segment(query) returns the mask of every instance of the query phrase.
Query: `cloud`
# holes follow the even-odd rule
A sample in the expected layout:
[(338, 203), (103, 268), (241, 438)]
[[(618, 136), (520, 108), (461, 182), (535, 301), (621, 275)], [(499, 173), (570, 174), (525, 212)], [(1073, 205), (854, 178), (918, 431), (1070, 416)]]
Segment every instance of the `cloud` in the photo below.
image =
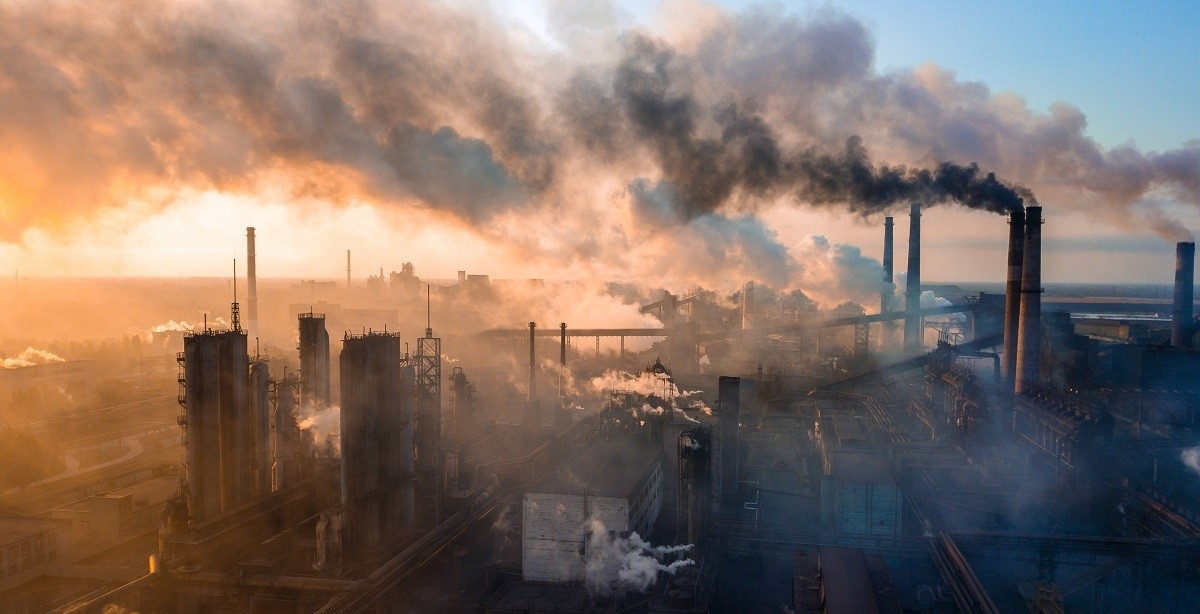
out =
[[(1064, 102), (1039, 113), (1011, 94), (997, 94), (933, 64), (881, 74), (874, 66), (874, 41), (861, 21), (831, 8), (797, 12), (763, 6), (734, 14), (711, 8), (667, 18), (658, 30), (630, 27), (631, 18), (604, 2), (554, 4), (548, 28), (555, 45), (502, 26), (505, 20), (483, 2), (408, 2), (402, 11), (380, 2), (324, 3), (278, 0), (248, 5), (60, 0), (52, 3), (0, 3), (0, 127), (0, 242), (29, 249), (123, 233), (147, 217), (172, 215), (180, 201), (211, 193), (260, 208), (286, 206), (293, 220), (304, 220), (319, 207), (372, 207), (388, 225), (413, 215), (504, 253), (508, 261), (567, 267), (581, 274), (721, 285), (730, 275), (787, 286), (806, 264), (760, 215), (775, 207), (820, 207), (870, 216), (920, 200), (1002, 212), (1030, 201), (1034, 191), (1058, 210), (1076, 211), (1121, 228), (1145, 223), (1172, 241), (1187, 234), (1180, 216), (1194, 216), (1200, 201), (1200, 141), (1162, 152), (1102, 147), (1087, 135), (1085, 114)], [(89, 230), (100, 219), (112, 226)]]

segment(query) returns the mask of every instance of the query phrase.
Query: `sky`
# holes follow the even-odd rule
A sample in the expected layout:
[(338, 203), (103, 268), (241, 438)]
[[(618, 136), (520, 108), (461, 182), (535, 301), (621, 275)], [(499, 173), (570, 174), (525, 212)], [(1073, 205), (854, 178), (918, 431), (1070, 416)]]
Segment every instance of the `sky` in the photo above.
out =
[[(1157, 284), (1171, 280), (1174, 245), (1200, 226), (1200, 82), (1200, 16), (1185, 3), (909, 3), (854, 1), (827, 3), (462, 0), (438, 3), (361, 3), (356, 9), (274, 0), (255, 6), (192, 1), (169, 4), (59, 1), (40, 5), (0, 2), (0, 34), (15, 42), (0, 53), (0, 140), (8, 154), (0, 166), (0, 265), (21, 275), (223, 275), (244, 248), (244, 227), (258, 227), (260, 276), (340, 278), (348, 248), (361, 275), (412, 261), (420, 274), (448, 278), (461, 269), (503, 277), (627, 279), (667, 287), (738, 285), (745, 278), (843, 299), (875, 293), (884, 214), (897, 216), (897, 264), (908, 232), (905, 200), (848, 184), (849, 137), (859, 138), (866, 162), (885, 179), (887, 168), (968, 170), (977, 163), (976, 182), (923, 215), (926, 279), (999, 282), (1004, 276), (1005, 209), (1012, 198), (1037, 199), (1045, 208), (1045, 280)], [(952, 204), (974, 194), (974, 208)]]
[[(1044, 110), (1058, 100), (1080, 107), (1088, 116), (1089, 134), (1110, 148), (1130, 141), (1154, 151), (1174, 148), (1200, 135), (1200, 117), (1194, 111), (1200, 103), (1200, 37), (1194, 36), (1200, 25), (1200, 13), (1194, 3), (1183, 0), (1136, 3), (1086, 0), (987, 2), (893, 2), (881, 0), (847, 0), (831, 3), (784, 3), (801, 7), (835, 6), (864, 21), (876, 38), (876, 65), (881, 71), (904, 70), (930, 61), (956, 73), (960, 80), (985, 82), (993, 91), (1010, 91), (1026, 99), (1032, 108)], [(653, 20), (659, 5), (654, 2), (626, 2), (629, 12), (642, 20)], [(731, 10), (744, 10), (755, 2), (726, 0), (719, 3)]]

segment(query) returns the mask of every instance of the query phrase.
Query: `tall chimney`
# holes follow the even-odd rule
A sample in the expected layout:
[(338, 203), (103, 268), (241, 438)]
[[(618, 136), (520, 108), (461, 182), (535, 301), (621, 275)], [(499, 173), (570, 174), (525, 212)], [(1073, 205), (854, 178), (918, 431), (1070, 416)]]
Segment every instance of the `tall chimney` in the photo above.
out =
[(1171, 333), (1171, 345), (1180, 348), (1191, 348), (1193, 335), (1194, 268), (1195, 254), (1195, 242), (1178, 242), (1177, 246), (1174, 293), (1173, 299)]
[(351, 250), (348, 249), (346, 252), (346, 289), (349, 290), (351, 286)]
[(536, 323), (531, 321), (529, 324), (529, 373), (528, 402), (532, 405), (536, 400), (536, 375), (535, 352), (535, 335)]
[(742, 295), (741, 316), (742, 314), (741, 330), (749, 330), (752, 326), (751, 319), (754, 307), (754, 281), (748, 281), (744, 287)]
[(1018, 394), (1032, 390), (1038, 386), (1040, 379), (1041, 314), (1040, 307), (1041, 282), (1040, 278), (1041, 216), (1041, 206), (1032, 206), (1026, 209), (1026, 213), (1018, 337), (1018, 349), (1014, 390)]
[(565, 368), (567, 364), (567, 326), (565, 322), (560, 324), (560, 366)]
[(920, 227), (921, 207), (919, 202), (912, 202), (910, 210), (910, 222), (908, 264), (906, 288), (906, 306), (904, 322), (904, 344), (906, 354), (915, 354), (920, 352), (922, 348), (922, 337), (920, 311), (921, 282), (920, 277)]
[(886, 314), (890, 309), (890, 299), (894, 290), (885, 284), (893, 284), (894, 265), (893, 262), (894, 240), (893, 235), (894, 217), (888, 215), (885, 219), (884, 247), (883, 258), (884, 278), (885, 286), (881, 292), (881, 313)]
[(259, 337), (257, 311), (256, 266), (255, 227), (246, 227), (248, 264), (247, 268), (248, 302), (247, 308), (248, 324), (248, 337), (253, 338)]
[(1003, 338), (1003, 353), (1002, 374), (1005, 382), (1011, 386), (1015, 385), (1016, 366), (1018, 350), (1018, 334), (1020, 318), (1021, 293), (1025, 227), (1025, 209), (1014, 210), (1010, 215), (1010, 222), (1008, 265), (1006, 287)]

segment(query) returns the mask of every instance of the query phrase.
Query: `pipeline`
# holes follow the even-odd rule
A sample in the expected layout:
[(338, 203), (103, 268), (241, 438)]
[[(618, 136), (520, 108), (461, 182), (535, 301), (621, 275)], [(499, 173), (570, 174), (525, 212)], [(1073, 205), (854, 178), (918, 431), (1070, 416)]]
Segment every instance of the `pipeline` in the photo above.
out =
[(224, 586), (240, 586), (267, 589), (284, 589), (307, 592), (335, 592), (353, 588), (359, 581), (336, 578), (266, 574), (260, 574), (243, 578), (238, 578), (230, 574), (201, 571), (176, 573), (179, 577), (190, 581), (217, 584)]
[(465, 507), (423, 535), (395, 556), (387, 561), (366, 578), (353, 584), (335, 596), (314, 614), (347, 614), (368, 611), (376, 597), (390, 590), (401, 580), (437, 555), (443, 548), (465, 532), (471, 524), (489, 513), (498, 504), (499, 480), (495, 474), (489, 474), (487, 483), (477, 488)]
[(87, 614), (95, 612), (101, 612), (107, 605), (118, 603), (126, 596), (133, 592), (147, 588), (159, 579), (159, 573), (150, 573), (92, 599), (64, 610), (62, 614)]

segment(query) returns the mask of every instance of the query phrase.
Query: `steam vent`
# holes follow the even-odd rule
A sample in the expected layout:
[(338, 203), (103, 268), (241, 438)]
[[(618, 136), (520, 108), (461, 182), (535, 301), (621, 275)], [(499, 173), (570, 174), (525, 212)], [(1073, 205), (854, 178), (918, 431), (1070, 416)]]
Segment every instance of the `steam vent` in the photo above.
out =
[[(1065, 20), (1056, 2), (986, 12), (962, 3), (822, 3), (572, 1), (136, 2), (0, 2), (0, 614), (1200, 614), (1200, 357), (1194, 233), (1200, 226), (1199, 12), (1191, 3), (1091, 3)], [(1122, 102), (1099, 113), (1085, 102), (1102, 86), (1120, 88)], [(960, 47), (998, 59), (961, 75)], [(900, 39), (925, 63), (907, 67), (887, 53)], [(1068, 53), (1104, 70), (1055, 74)]]

